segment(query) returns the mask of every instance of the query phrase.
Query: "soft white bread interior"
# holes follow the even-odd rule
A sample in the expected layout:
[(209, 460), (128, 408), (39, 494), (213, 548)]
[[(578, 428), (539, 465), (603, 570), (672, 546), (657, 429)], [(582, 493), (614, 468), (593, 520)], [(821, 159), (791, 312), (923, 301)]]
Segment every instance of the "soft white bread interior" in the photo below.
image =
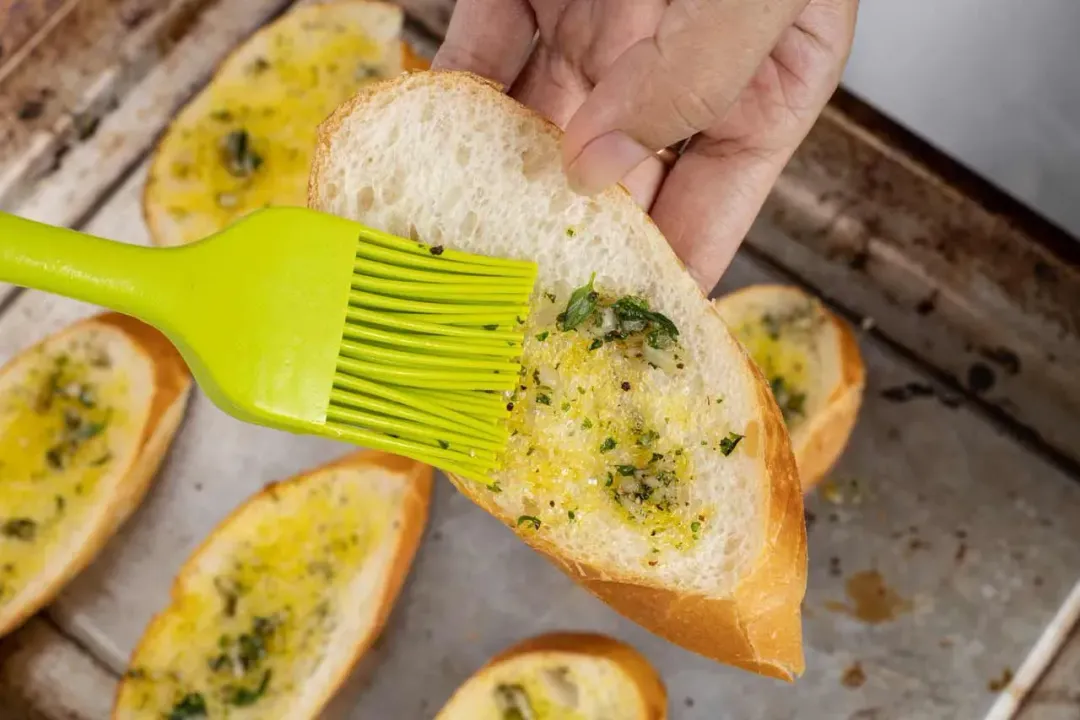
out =
[(170, 606), (152, 620), (131, 658), (118, 692), (112, 718), (211, 717), (286, 718), (293, 720), (316, 717), (382, 629), (407, 574), (426, 522), (433, 473), (428, 466), (382, 453), (362, 451), (293, 479), (270, 485), (231, 514), (188, 559), (174, 582)]
[(179, 245), (211, 235), (250, 211), (269, 205), (303, 205), (317, 125), (362, 85), (416, 66), (416, 60), (399, 38), (404, 13), (394, 4), (360, 0), (298, 6), (253, 35), (222, 63), (211, 82), (180, 112), (157, 146), (144, 193), (144, 213), (155, 245)]
[(800, 604), (805, 590), (806, 556), (802, 498), (787, 432), (768, 385), (647, 216), (621, 188), (590, 199), (571, 192), (559, 163), (560, 131), (483, 80), (464, 73), (411, 73), (366, 87), (323, 124), (310, 187), (310, 206), (407, 237), (472, 252), (538, 261), (539, 280), (527, 326), (520, 386), (510, 397), (512, 434), (504, 467), (491, 478), (492, 487), (453, 478), (458, 488), (618, 611), (694, 652), (785, 679), (802, 671)]
[(779, 285), (754, 285), (714, 300), (716, 307), (736, 336), (745, 346), (770, 384), (789, 429), (804, 491), (816, 486), (840, 457), (853, 429), (861, 402), (865, 380), (865, 370), (856, 340), (848, 324), (824, 307), (820, 301), (796, 287)]
[(632, 647), (606, 636), (586, 633), (554, 633), (531, 638), (510, 648), (494, 658), (464, 683), (436, 716), (436, 720), (505, 720), (510, 717), (525, 720), (662, 720), (668, 716), (666, 690), (657, 672), (645, 658)]
[(12, 359), (0, 372), (0, 596), (0, 635), (8, 633), (52, 599), (72, 577), (88, 564), (141, 501), (181, 421), (191, 383), (187, 368), (171, 344), (156, 330), (125, 316), (109, 313), (80, 321)]

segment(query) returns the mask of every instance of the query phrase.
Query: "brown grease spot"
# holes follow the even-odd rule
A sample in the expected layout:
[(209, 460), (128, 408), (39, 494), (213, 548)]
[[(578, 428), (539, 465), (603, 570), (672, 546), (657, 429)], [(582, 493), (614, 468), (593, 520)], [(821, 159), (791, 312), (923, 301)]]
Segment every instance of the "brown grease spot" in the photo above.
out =
[(987, 687), (990, 692), (1000, 692), (1006, 688), (1013, 679), (1013, 673), (1011, 669), (1007, 667), (1004, 668), (1000, 677), (990, 680)]
[(834, 601), (826, 602), (826, 608), (834, 612), (845, 614), (870, 624), (877, 624), (894, 620), (900, 615), (911, 611), (913, 607), (911, 602), (903, 598), (894, 590), (886, 585), (883, 576), (876, 570), (859, 571), (847, 579), (846, 593), (851, 604)]
[(866, 676), (859, 662), (855, 662), (844, 671), (841, 682), (845, 687), (854, 689), (862, 686), (866, 681)]
[(745, 450), (752, 456), (758, 456), (758, 445), (761, 433), (758, 421), (754, 420), (749, 423), (744, 433), (742, 444)]

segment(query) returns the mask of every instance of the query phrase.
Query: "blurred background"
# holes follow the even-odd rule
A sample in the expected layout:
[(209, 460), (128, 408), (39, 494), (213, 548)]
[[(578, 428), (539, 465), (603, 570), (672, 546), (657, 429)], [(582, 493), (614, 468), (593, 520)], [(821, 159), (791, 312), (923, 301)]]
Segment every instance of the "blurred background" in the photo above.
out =
[(844, 79), (845, 87), (1073, 234), (1080, 237), (1080, 43), (1075, 42), (1080, 23), (1080, 2), (1073, 0), (912, 0), (863, 0), (853, 52)]

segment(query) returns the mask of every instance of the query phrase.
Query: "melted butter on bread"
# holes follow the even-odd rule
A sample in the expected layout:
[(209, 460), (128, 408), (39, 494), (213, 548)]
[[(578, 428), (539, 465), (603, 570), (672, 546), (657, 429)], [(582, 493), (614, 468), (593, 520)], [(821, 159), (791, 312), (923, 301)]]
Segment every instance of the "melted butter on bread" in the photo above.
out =
[(336, 4), (296, 8), (258, 35), (226, 63), (203, 93), (181, 113), (158, 147), (147, 187), (147, 214), (158, 244), (183, 244), (211, 235), (249, 212), (270, 205), (305, 205), (308, 174), (316, 141), (317, 125), (334, 109), (367, 83), (399, 73), (404, 64), (416, 63), (395, 36), (392, 41), (370, 36), (367, 24), (391, 22), (382, 15), (400, 16), (398, 9), (371, 3), (344, 2)]
[(374, 544), (388, 531), (395, 511), (383, 496), (356, 491), (345, 470), (331, 470), (280, 491), (270, 487), (267, 503), (275, 503), (275, 492), (288, 493), (285, 509), (242, 513), (224, 541), (230, 545), (228, 555), (213, 554), (200, 562), (197, 574), (183, 582), (168, 612), (158, 617), (134, 656), (125, 688), (124, 708), (143, 711), (150, 717), (167, 717), (205, 707), (207, 717), (229, 717), (246, 711), (250, 717), (281, 717), (319, 667), (332, 635), (346, 631), (338, 625), (352, 610), (339, 606)]
[(115, 367), (105, 345), (93, 335), (74, 338), (60, 346), (41, 350), (16, 381), (0, 395), (0, 605), (11, 600), (45, 568), (57, 544), (66, 538), (67, 528), (79, 525), (101, 499), (100, 481), (128, 454), (133, 441), (127, 428), (133, 419), (122, 409), (128, 406), (129, 385), (123, 368)]
[(624, 325), (617, 311), (620, 303), (636, 303), (647, 313), (648, 303), (638, 297), (605, 295), (600, 287), (594, 293), (596, 306), (581, 324), (566, 330), (563, 320), (574, 304), (575, 293), (556, 288), (542, 292), (527, 323), (524, 365), (517, 389), (511, 395), (510, 440), (506, 466), (495, 476), (499, 489), (525, 476), (528, 485), (519, 491), (525, 512), (517, 521), (541, 532), (548, 528), (618, 523), (633, 528), (649, 544), (640, 562), (656, 566), (666, 554), (691, 548), (716, 512), (716, 507), (695, 497), (692, 489), (699, 460), (706, 454), (726, 456), (736, 451), (745, 431), (707, 418), (716, 418), (724, 398), (700, 392), (685, 392), (678, 382), (694, 375), (675, 335), (657, 337), (657, 325), (634, 319)]

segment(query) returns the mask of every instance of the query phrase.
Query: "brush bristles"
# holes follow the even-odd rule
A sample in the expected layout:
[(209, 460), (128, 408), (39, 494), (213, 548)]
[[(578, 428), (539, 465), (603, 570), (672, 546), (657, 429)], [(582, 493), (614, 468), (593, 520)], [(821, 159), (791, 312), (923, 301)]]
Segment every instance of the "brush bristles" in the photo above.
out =
[(366, 231), (360, 236), (347, 314), (326, 424), (342, 439), (408, 456), (454, 473), (484, 482), (500, 462), (507, 438), (505, 420), (509, 413), (504, 392), (513, 389), (519, 373), (524, 321), (536, 276), (536, 264), (451, 251), (373, 231)]

